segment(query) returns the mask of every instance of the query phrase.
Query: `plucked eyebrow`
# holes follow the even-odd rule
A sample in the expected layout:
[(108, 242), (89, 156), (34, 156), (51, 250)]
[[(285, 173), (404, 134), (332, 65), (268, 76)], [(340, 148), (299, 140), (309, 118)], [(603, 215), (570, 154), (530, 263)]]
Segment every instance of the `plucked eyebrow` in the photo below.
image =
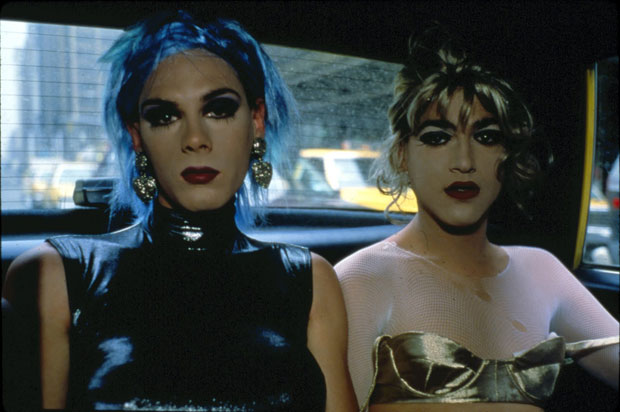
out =
[(427, 120), (420, 124), (415, 134), (427, 127), (437, 127), (443, 129), (447, 129), (456, 130), (456, 126), (447, 120), (443, 119), (438, 119), (434, 120)]
[(170, 101), (162, 99), (156, 98), (152, 98), (154, 99), (148, 99), (143, 102), (140, 106), (140, 113), (144, 113), (144, 108), (148, 106), (152, 106), (163, 107), (169, 109), (177, 109), (177, 105), (174, 103)]
[(480, 130), (492, 125), (498, 125), (498, 123), (496, 119), (492, 117), (487, 117), (489, 118), (484, 118), (477, 121), (473, 125), (475, 130)]
[(223, 94), (230, 93), (234, 94), (241, 101), (241, 97), (238, 92), (232, 89), (228, 88), (221, 88), (210, 92), (204, 95), (201, 99), (204, 102), (208, 101), (214, 98)]
[[(426, 127), (435, 127), (439, 128), (444, 129), (456, 130), (456, 126), (452, 123), (447, 120), (443, 119), (436, 119), (434, 120), (427, 120), (422, 123), (417, 129), (418, 132), (422, 130)], [(479, 120), (475, 122), (473, 126), (475, 130), (480, 130), (492, 125), (499, 125), (496, 119), (492, 117), (488, 117)]]
[[(178, 107), (176, 103), (168, 100), (157, 98), (151, 98), (153, 99), (148, 99), (141, 103), (140, 108), (140, 112), (144, 111), (144, 107), (151, 105), (158, 106), (162, 106), (176, 109)], [(212, 91), (202, 96), (201, 99), (202, 102), (206, 102), (214, 98), (227, 93), (231, 93), (235, 95), (241, 101), (241, 95), (236, 91), (232, 89), (228, 88), (221, 88)]]

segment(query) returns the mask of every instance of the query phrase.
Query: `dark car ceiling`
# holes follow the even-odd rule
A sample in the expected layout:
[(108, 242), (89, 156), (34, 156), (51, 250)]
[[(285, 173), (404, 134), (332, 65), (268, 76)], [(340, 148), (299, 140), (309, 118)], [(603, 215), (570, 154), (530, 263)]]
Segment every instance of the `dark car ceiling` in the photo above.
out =
[(317, 49), (394, 61), (401, 61), (406, 49), (408, 35), (417, 30), (426, 22), (436, 20), (454, 27), (474, 44), (483, 45), (489, 53), (510, 61), (521, 58), (547, 60), (552, 55), (559, 59), (576, 58), (590, 60), (617, 53), (617, 8), (614, 2), (600, 1), (458, 1), (437, 0), (431, 1), (205, 1), (198, 2), (150, 1), (84, 1), (76, 2), (54, 1), (6, 2), (2, 7), (2, 18), (123, 28), (153, 12), (164, 9), (183, 8), (206, 20), (216, 17), (236, 18), (253, 34), (263, 42)]

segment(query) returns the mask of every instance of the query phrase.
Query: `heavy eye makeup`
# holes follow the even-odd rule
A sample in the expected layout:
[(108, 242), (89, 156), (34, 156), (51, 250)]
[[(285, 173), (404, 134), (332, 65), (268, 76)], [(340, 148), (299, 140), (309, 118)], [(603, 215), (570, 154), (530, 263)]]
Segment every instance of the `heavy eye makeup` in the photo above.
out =
[(239, 108), (241, 103), (235, 98), (231, 96), (219, 96), (206, 102), (203, 108), (203, 115), (209, 118), (219, 119), (223, 119), (233, 117)]
[(455, 130), (455, 126), (446, 120), (442, 119), (438, 119), (436, 120), (426, 120), (420, 125), (418, 134), (416, 133), (418, 139), (422, 144), (432, 146), (439, 146), (445, 144), (450, 141)]
[[(141, 115), (153, 128), (167, 126), (182, 118), (182, 112), (174, 102), (160, 99), (148, 99), (142, 106)], [(207, 118), (222, 119), (233, 117), (241, 105), (240, 100), (236, 94), (220, 94), (226, 91), (217, 91), (207, 95), (202, 99), (204, 103), (201, 109), (201, 114)]]
[(141, 116), (153, 127), (167, 126), (180, 118), (180, 112), (174, 103), (164, 101), (158, 101), (158, 102), (149, 104), (143, 106)]
[(420, 134), (418, 138), (420, 142), (426, 145), (433, 146), (437, 146), (442, 145), (448, 142), (452, 138), (451, 134), (445, 131), (441, 130), (430, 130), (432, 131), (427, 131)]
[[(419, 141), (423, 144), (431, 146), (439, 146), (448, 143), (454, 134), (455, 127), (450, 123), (444, 120), (432, 120), (424, 123), (418, 136)], [(499, 126), (494, 118), (484, 118), (474, 123), (474, 128), (473, 139), (479, 143), (486, 146), (491, 146), (502, 143), (503, 139), (503, 133), (499, 130)]]
[(476, 141), (483, 145), (487, 146), (491, 146), (499, 144), (503, 141), (503, 134), (500, 130), (492, 129), (485, 129), (477, 132), (473, 136)]
[[(503, 134), (500, 130), (492, 129), (483, 129), (485, 130), (478, 131), (474, 133), (473, 138), (479, 143), (486, 146), (491, 146), (499, 144), (503, 141)], [(419, 140), (424, 144), (432, 146), (437, 146), (445, 144), (451, 139), (452, 135), (445, 131), (441, 131), (430, 131), (423, 133), (419, 136)]]
[(479, 143), (486, 146), (492, 146), (498, 144), (502, 142), (504, 137), (495, 118), (491, 117), (486, 117), (488, 118), (481, 119), (474, 123), (474, 131), (473, 138)]

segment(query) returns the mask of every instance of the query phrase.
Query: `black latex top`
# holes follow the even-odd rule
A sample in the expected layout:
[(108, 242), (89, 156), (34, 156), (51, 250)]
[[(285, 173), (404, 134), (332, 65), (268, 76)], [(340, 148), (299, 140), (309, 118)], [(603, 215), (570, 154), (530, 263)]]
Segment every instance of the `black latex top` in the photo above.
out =
[(311, 258), (308, 249), (287, 245), (262, 243), (248, 238), (237, 230), (234, 221), (234, 205), (228, 204), (222, 209), (206, 213), (177, 213), (159, 206), (155, 208), (152, 230), (145, 230), (140, 224), (115, 233), (93, 236), (64, 236), (48, 240), (63, 255), (72, 317), (69, 407), (83, 408), (209, 410), (323, 410), (325, 403), (324, 380), (319, 368), (306, 346), (308, 318), (312, 300)]

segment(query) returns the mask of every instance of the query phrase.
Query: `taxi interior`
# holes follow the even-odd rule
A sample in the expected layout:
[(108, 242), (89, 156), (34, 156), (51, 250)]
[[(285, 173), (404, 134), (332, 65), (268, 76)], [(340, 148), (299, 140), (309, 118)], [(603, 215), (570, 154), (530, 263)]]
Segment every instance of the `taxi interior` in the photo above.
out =
[[(119, 216), (110, 223), (105, 197), (114, 181), (111, 154), (103, 149), (97, 154), (107, 166), (82, 176), (65, 203), (44, 200), (49, 187), (39, 190), (33, 181), (36, 169), (59, 161), (48, 153), (61, 150), (58, 145), (23, 157), (36, 143), (18, 143), (18, 130), (31, 121), (46, 121), (35, 110), (50, 110), (45, 105), (31, 106), (17, 121), (11, 107), (12, 85), (27, 81), (4, 70), (23, 63), (12, 61), (8, 50), (32, 47), (31, 43), (11, 44), (9, 39), (15, 23), (70, 26), (75, 39), (85, 30), (122, 29), (158, 9), (184, 8), (205, 21), (219, 16), (236, 19), (287, 66), (281, 71), (299, 102), (301, 115), (309, 118), (290, 154), (290, 170), (295, 170), (300, 152), (309, 148), (374, 151), (388, 131), (386, 116), (393, 76), (406, 55), (408, 37), (433, 19), (452, 27), (492, 66), (512, 80), (530, 104), (539, 135), (544, 136), (555, 161), (546, 170), (544, 184), (530, 208), (532, 215), (528, 218), (508, 202), (500, 201), (492, 211), (488, 235), (495, 243), (538, 246), (552, 252), (576, 275), (614, 316), (618, 319), (619, 266), (617, 169), (614, 192), (608, 182), (614, 178), (610, 170), (618, 156), (617, 55), (617, 5), (607, 1), (547, 2), (483, 2), (446, 0), (406, 2), (101, 2), (5, 2), (2, 9), (2, 280), (13, 258), (52, 235), (74, 233), (101, 233), (125, 226), (129, 216)], [(342, 190), (321, 163), (315, 161), (308, 173), (319, 190), (290, 183), (291, 173), (275, 174), (267, 215), (268, 223), (248, 233), (257, 238), (305, 245), (335, 264), (350, 253), (393, 234), (402, 226), (390, 224), (380, 209), (363, 206), (368, 203), (342, 200)], [(615, 410), (618, 394), (571, 366), (561, 378), (562, 397), (551, 410)], [(55, 126), (62, 130), (55, 140), (78, 122), (73, 117), (56, 115)], [(74, 149), (60, 161), (85, 162)], [(80, 136), (82, 142), (103, 130), (99, 128)], [(74, 82), (59, 82), (77, 94)], [(316, 113), (330, 113), (331, 118), (315, 120)], [(395, 214), (406, 221), (412, 214)], [(40, 48), (46, 53), (53, 53), (53, 49)]]

